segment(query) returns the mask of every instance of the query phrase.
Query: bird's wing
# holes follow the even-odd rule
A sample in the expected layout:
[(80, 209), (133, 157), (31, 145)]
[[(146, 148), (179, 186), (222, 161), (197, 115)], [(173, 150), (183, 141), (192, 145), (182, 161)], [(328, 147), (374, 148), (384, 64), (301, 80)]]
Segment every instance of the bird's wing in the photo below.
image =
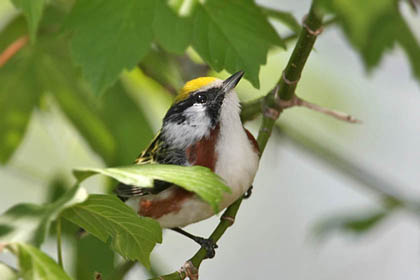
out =
[(154, 194), (157, 194), (168, 188), (172, 186), (174, 186), (174, 184), (167, 182), (159, 180), (154, 180), (154, 183), (153, 187), (140, 187), (131, 185), (127, 185), (122, 183), (118, 184), (114, 191), (120, 199), (124, 201), (132, 197), (142, 196)]
[(138, 196), (142, 196), (150, 194), (153, 188), (135, 187), (137, 186), (128, 185), (121, 183), (120, 184), (119, 183), (114, 191), (117, 195), (118, 197), (124, 201), (129, 198), (131, 197)]
[(156, 157), (159, 152), (159, 146), (160, 148), (162, 143), (161, 136), (161, 132), (159, 131), (153, 139), (147, 148), (139, 155), (135, 161), (136, 164), (143, 164), (158, 163), (157, 158), (158, 157)]
[[(162, 191), (174, 185), (171, 183), (159, 180), (154, 180), (153, 187), (140, 187), (136, 186), (128, 185), (121, 183), (118, 185), (114, 191), (118, 196), (118, 197), (124, 201), (132, 197), (141, 196), (160, 193)], [(162, 140), (160, 131), (159, 131), (147, 148), (141, 153), (135, 161), (136, 164), (141, 164), (164, 163), (171, 163), (169, 162), (162, 162), (160, 154), (165, 153)]]

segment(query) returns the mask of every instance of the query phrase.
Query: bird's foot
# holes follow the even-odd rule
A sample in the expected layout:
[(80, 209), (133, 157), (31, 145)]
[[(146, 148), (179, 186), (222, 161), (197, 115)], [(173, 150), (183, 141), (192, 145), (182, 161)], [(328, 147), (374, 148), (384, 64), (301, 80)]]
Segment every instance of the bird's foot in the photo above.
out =
[(215, 255), (215, 249), (219, 247), (218, 246), (212, 239), (208, 238), (208, 239), (200, 237), (196, 237), (195, 241), (204, 249), (206, 250), (206, 259), (210, 259), (214, 257)]
[(219, 247), (217, 245), (212, 239), (208, 238), (205, 238), (193, 235), (178, 227), (174, 227), (176, 228), (171, 228), (171, 230), (175, 231), (191, 239), (195, 242), (199, 244), (202, 248), (206, 250), (206, 258), (213, 258), (215, 255), (215, 249)]
[(251, 185), (248, 189), (243, 196), (243, 199), (248, 199), (252, 194), (253, 186)]

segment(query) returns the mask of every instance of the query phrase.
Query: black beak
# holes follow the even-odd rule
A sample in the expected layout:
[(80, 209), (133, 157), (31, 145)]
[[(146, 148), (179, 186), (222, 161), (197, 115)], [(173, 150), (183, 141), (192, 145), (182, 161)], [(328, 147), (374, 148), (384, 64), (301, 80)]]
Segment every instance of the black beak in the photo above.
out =
[(243, 71), (239, 71), (223, 81), (223, 87), (222, 85), (223, 91), (224, 93), (228, 93), (231, 90), (236, 87), (236, 86), (244, 75), (244, 73)]

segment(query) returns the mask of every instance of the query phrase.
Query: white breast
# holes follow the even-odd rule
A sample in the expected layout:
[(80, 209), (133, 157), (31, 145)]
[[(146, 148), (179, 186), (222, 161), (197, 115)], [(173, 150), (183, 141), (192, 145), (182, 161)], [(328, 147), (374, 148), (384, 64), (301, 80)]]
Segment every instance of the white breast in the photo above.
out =
[(226, 96), (222, 107), (220, 119), (220, 136), (216, 149), (218, 156), (218, 160), (215, 169), (215, 173), (222, 177), (233, 192), (225, 195), (221, 203), (220, 208), (222, 209), (228, 206), (245, 193), (252, 183), (258, 169), (259, 157), (251, 143), (242, 125), (239, 114), (240, 110), (239, 101), (236, 92), (232, 91)]

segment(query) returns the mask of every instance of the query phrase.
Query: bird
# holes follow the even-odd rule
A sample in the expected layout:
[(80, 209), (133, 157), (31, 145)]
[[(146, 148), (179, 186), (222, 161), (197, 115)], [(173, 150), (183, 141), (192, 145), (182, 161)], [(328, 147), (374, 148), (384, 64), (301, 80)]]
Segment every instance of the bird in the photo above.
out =
[[(250, 132), (243, 126), (240, 117), (240, 101), (234, 89), (244, 75), (244, 71), (240, 71), (223, 80), (213, 77), (200, 77), (187, 82), (182, 88), (164, 117), (161, 128), (150, 144), (135, 161), (135, 164), (171, 164), (185, 166), (197, 165), (207, 167), (222, 178), (232, 192), (225, 193), (219, 205), (219, 209), (224, 209), (242, 196), (251, 194), (252, 184), (258, 168), (260, 155), (257, 142)], [(152, 218), (158, 221), (162, 228), (169, 228), (190, 238), (206, 249), (207, 258), (214, 257), (216, 245), (212, 240), (193, 235), (185, 231), (182, 227), (207, 219), (215, 214), (211, 206), (195, 194), (171, 183), (154, 179), (153, 187), (143, 187), (127, 185), (121, 183), (116, 187), (115, 192), (124, 202), (134, 208), (139, 215)]]

